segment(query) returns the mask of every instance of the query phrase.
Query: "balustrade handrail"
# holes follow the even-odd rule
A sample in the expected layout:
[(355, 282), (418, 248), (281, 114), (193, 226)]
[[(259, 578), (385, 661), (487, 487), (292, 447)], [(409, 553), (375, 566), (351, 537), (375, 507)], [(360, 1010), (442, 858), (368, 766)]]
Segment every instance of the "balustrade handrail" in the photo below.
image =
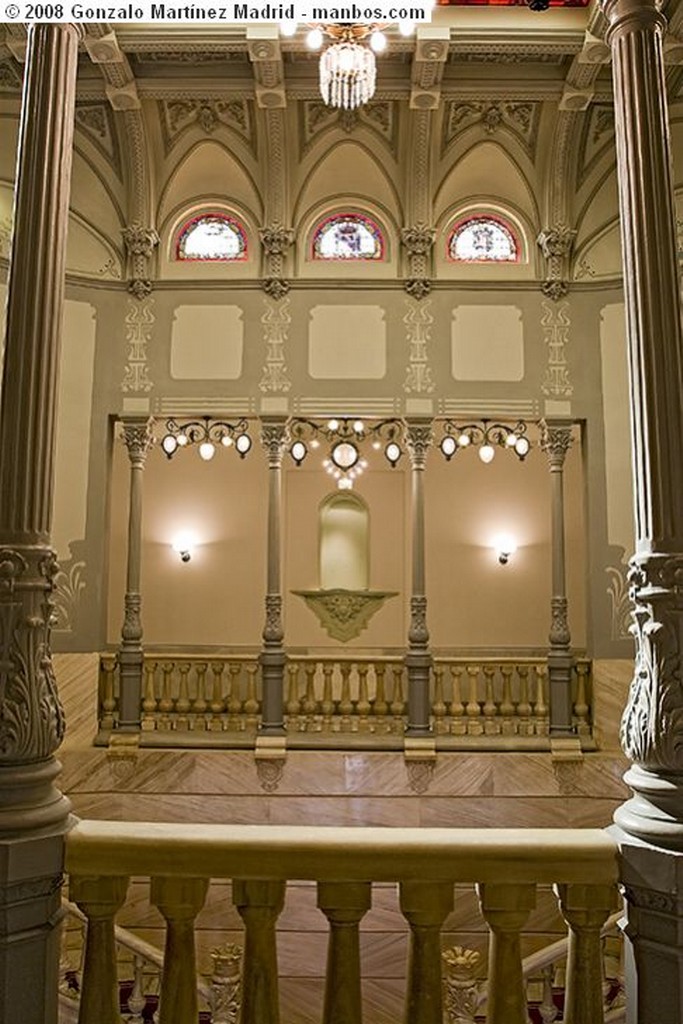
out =
[(588, 877), (592, 885), (611, 885), (618, 879), (617, 848), (613, 839), (602, 830), (389, 828), (180, 824), (93, 821), (80, 821), (67, 836), (66, 868), (69, 872), (91, 876), (145, 875), (179, 877), (389, 881), (434, 879), (466, 882), (545, 883), (584, 883)]

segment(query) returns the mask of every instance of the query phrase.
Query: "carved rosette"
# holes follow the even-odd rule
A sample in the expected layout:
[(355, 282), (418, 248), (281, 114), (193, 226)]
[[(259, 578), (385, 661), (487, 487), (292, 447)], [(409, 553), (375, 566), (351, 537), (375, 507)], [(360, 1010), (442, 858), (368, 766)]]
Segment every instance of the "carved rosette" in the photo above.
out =
[(267, 594), (265, 598), (265, 623), (262, 635), (264, 642), (268, 645), (280, 645), (284, 637), (284, 633), (282, 619), (282, 598), (280, 594)]
[(433, 443), (434, 437), (431, 423), (422, 425), (412, 423), (408, 423), (406, 429), (405, 439), (411, 463), (411, 467), (415, 470), (424, 470), (428, 451)]
[(153, 228), (144, 228), (140, 223), (134, 223), (122, 230), (123, 241), (128, 256), (130, 271), (130, 282), (127, 290), (140, 301), (148, 296), (152, 290), (152, 284), (149, 264), (160, 241), (158, 233)]
[(133, 468), (143, 468), (148, 453), (154, 442), (154, 438), (152, 430), (153, 422), (151, 418), (144, 421), (123, 421), (123, 428), (122, 439), (128, 451), (130, 463)]
[(542, 420), (541, 426), (542, 430), (541, 445), (548, 458), (551, 471), (556, 470), (562, 470), (567, 454), (573, 443), (572, 434), (572, 428), (570, 424), (564, 425), (553, 424)]
[(550, 228), (545, 229), (538, 235), (537, 242), (546, 261), (546, 277), (541, 287), (544, 295), (554, 301), (560, 301), (568, 292), (568, 283), (571, 258), (576, 232), (563, 223)]
[(681, 637), (683, 633), (683, 555), (651, 554), (633, 558), (630, 564), (629, 579), (631, 599), (634, 605), (632, 632), (637, 642), (634, 675), (621, 725), (621, 741), (624, 751), (632, 761), (644, 768), (683, 772), (683, 682), (681, 678)]
[(268, 467), (273, 470), (281, 468), (283, 458), (286, 451), (289, 438), (289, 434), (287, 424), (283, 422), (272, 422), (262, 421), (260, 439), (268, 460)]
[(423, 595), (417, 595), (410, 598), (410, 610), (411, 614), (409, 631), (408, 636), (411, 647), (421, 647), (426, 646), (429, 640), (429, 634), (427, 624), (427, 598)]
[(50, 633), (54, 607), (53, 594), (58, 567), (54, 551), (45, 546), (0, 547), (0, 764), (12, 764), (46, 759), (57, 749), (64, 735), (64, 714), (58, 697), (50, 646)]

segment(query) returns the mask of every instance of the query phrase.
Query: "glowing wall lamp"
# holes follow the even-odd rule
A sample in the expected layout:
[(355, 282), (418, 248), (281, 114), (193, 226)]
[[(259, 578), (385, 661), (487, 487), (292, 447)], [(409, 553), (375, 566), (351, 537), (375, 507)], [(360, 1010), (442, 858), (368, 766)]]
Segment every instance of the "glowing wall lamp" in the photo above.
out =
[(196, 539), (192, 533), (180, 533), (174, 539), (172, 543), (172, 549), (179, 554), (182, 562), (186, 563), (190, 561), (196, 546)]
[(517, 550), (517, 544), (515, 538), (509, 534), (498, 534), (493, 541), (492, 546), (498, 558), (500, 565), (507, 565), (511, 557)]

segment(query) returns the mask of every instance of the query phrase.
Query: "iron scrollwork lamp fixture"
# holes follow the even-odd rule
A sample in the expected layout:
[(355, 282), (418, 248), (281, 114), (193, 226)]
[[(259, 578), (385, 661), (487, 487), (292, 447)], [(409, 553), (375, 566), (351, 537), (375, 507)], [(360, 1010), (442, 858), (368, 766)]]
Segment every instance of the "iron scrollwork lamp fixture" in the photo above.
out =
[(170, 460), (179, 448), (197, 445), (200, 457), (205, 461), (210, 461), (214, 456), (218, 446), (229, 447), (234, 446), (240, 458), (245, 458), (252, 446), (252, 439), (248, 432), (249, 425), (247, 419), (241, 419), (234, 423), (216, 420), (211, 420), (209, 417), (180, 423), (170, 418), (166, 423), (166, 432), (161, 442), (161, 447)]
[(360, 447), (366, 439), (371, 439), (374, 450), (383, 450), (385, 457), (392, 467), (396, 466), (402, 455), (403, 426), (400, 420), (388, 419), (369, 425), (359, 418), (333, 418), (323, 423), (301, 418), (291, 420), (289, 427), (291, 442), (289, 452), (297, 467), (302, 464), (310, 449), (319, 449), (322, 439), (330, 445), (329, 454), (322, 464), (327, 472), (335, 478), (340, 489), (351, 489), (354, 481), (368, 466), (367, 460), (362, 457)]
[(447, 461), (451, 460), (459, 450), (474, 446), (478, 447), (479, 458), (487, 465), (494, 459), (496, 446), (512, 451), (523, 462), (531, 449), (531, 442), (527, 435), (527, 424), (520, 419), (514, 426), (483, 420), (479, 423), (472, 423), (460, 425), (451, 420), (446, 420), (443, 425), (443, 435), (439, 443), (440, 449)]

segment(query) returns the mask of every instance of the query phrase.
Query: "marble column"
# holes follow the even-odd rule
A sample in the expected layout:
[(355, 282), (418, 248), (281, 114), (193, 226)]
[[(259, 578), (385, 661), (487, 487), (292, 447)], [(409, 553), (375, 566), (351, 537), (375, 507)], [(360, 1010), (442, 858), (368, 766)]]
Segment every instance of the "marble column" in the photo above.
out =
[(52, 510), (57, 384), (64, 289), (65, 260), (79, 30), (74, 24), (36, 24), (29, 27), (26, 71), (20, 123), (14, 221), (9, 269), (6, 338), (0, 421), (0, 974), (0, 1019), (32, 1024), (55, 1024), (57, 1017), (60, 899), (64, 831), (69, 827), (69, 803), (54, 785), (60, 766), (53, 755), (63, 738), (64, 722), (52, 664), (50, 638), (56, 558), (50, 542)]
[(405, 659), (408, 678), (408, 715), (407, 736), (418, 736), (430, 734), (430, 676), (432, 660), (429, 648), (429, 633), (427, 623), (427, 605), (425, 577), (424, 472), (428, 450), (433, 441), (432, 420), (409, 420), (406, 425), (406, 441), (411, 467), (412, 569), (412, 586), (410, 604), (410, 623), (408, 635), (408, 649)]
[(549, 687), (550, 735), (567, 735), (573, 732), (572, 713), (572, 681), (573, 659), (570, 645), (571, 639), (568, 621), (568, 603), (566, 593), (564, 498), (563, 472), (566, 455), (572, 443), (572, 426), (567, 421), (547, 419), (541, 423), (542, 432), (541, 445), (547, 456), (551, 478), (551, 537), (552, 561), (551, 626), (549, 636), (548, 669)]
[(278, 735), (284, 733), (283, 709), (285, 654), (283, 643), (284, 635), (282, 616), (281, 563), (282, 477), (282, 462), (286, 449), (288, 434), (286, 419), (278, 418), (267, 418), (262, 418), (261, 441), (268, 459), (269, 490), (268, 497), (267, 572), (267, 590), (265, 600), (265, 623), (262, 635), (263, 645), (260, 657), (262, 681), (262, 716), (260, 730), (262, 735)]
[(629, 573), (634, 610), (636, 668), (621, 728), (622, 746), (633, 765), (624, 777), (635, 795), (615, 813), (626, 897), (631, 969), (627, 973), (628, 1020), (640, 1024), (673, 1024), (683, 1017), (683, 907), (679, 882), (683, 877), (683, 689), (681, 685), (683, 624), (683, 466), (680, 449), (683, 432), (683, 364), (675, 222), (671, 175), (671, 151), (663, 57), (664, 20), (658, 0), (600, 0), (608, 22), (607, 39), (612, 49), (619, 187), (626, 306), (635, 487), (636, 547)]
[(126, 587), (124, 599), (124, 618), (118, 655), (119, 671), (119, 712), (118, 729), (124, 731), (136, 731), (140, 729), (141, 712), (143, 661), (141, 607), (141, 557), (142, 551), (143, 473), (147, 454), (153, 442), (152, 419), (147, 417), (126, 417), (123, 421), (123, 441), (128, 451), (130, 472), (127, 566)]

